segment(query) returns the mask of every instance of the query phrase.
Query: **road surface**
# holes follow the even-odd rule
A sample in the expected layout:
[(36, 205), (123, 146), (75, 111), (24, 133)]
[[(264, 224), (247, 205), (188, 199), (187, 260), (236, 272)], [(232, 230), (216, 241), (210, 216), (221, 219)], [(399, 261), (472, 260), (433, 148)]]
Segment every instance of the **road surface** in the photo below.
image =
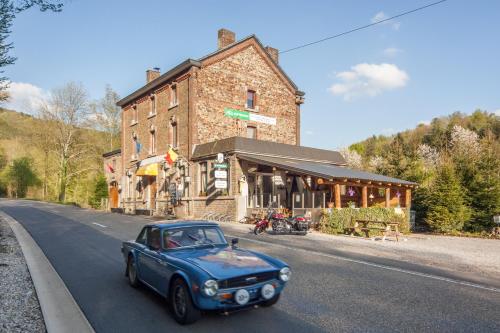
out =
[(121, 241), (135, 238), (142, 225), (150, 221), (143, 217), (104, 213), (67, 206), (29, 201), (2, 200), (0, 208), (23, 225), (42, 249), (97, 332), (338, 332), (500, 332), (500, 280), (471, 280), (426, 267), (381, 258), (363, 257), (336, 251), (334, 243), (313, 241), (303, 236), (256, 236), (241, 228), (222, 225), (227, 235), (240, 237), (240, 246), (264, 252), (284, 260), (292, 267), (293, 275), (279, 303), (275, 307), (246, 310), (226, 316), (214, 313), (208, 314), (192, 326), (181, 327), (170, 317), (164, 299), (145, 288), (132, 289), (124, 276), (125, 267), (120, 250)]

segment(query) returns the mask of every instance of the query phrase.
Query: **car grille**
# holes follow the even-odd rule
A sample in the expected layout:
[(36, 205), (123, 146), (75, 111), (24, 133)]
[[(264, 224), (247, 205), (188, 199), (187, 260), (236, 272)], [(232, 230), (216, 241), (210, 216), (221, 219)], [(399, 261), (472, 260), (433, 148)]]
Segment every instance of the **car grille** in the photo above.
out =
[(278, 271), (273, 271), (271, 272), (266, 272), (247, 275), (229, 279), (219, 281), (218, 284), (220, 289), (235, 288), (247, 286), (266, 281), (278, 278)]

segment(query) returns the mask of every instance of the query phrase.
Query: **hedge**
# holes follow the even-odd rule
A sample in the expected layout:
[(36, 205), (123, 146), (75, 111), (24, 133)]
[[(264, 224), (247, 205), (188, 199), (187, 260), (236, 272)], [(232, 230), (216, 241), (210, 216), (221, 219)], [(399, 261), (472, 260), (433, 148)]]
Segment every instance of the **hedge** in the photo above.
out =
[(399, 231), (405, 233), (409, 232), (409, 210), (406, 208), (392, 208), (371, 207), (367, 208), (353, 208), (331, 209), (324, 209), (321, 218), (319, 228), (321, 232), (331, 234), (341, 234), (346, 232), (346, 228), (351, 228), (354, 220), (369, 220), (387, 222), (399, 222)]

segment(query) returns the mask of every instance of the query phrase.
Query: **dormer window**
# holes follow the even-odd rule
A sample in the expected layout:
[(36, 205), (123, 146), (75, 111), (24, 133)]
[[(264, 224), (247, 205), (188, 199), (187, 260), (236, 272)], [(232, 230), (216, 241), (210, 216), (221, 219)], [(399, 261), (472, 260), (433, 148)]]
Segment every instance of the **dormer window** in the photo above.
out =
[(247, 90), (247, 94), (246, 107), (248, 109), (255, 109), (256, 101), (256, 92), (252, 90)]

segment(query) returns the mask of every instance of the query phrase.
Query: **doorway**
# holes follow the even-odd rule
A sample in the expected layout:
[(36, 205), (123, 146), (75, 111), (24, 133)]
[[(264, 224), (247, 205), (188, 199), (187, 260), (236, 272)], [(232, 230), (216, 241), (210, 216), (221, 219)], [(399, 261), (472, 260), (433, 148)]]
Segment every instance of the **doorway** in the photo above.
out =
[(109, 193), (109, 201), (110, 207), (111, 209), (116, 208), (118, 208), (119, 197), (118, 190), (118, 186), (116, 181), (114, 181), (110, 184)]

